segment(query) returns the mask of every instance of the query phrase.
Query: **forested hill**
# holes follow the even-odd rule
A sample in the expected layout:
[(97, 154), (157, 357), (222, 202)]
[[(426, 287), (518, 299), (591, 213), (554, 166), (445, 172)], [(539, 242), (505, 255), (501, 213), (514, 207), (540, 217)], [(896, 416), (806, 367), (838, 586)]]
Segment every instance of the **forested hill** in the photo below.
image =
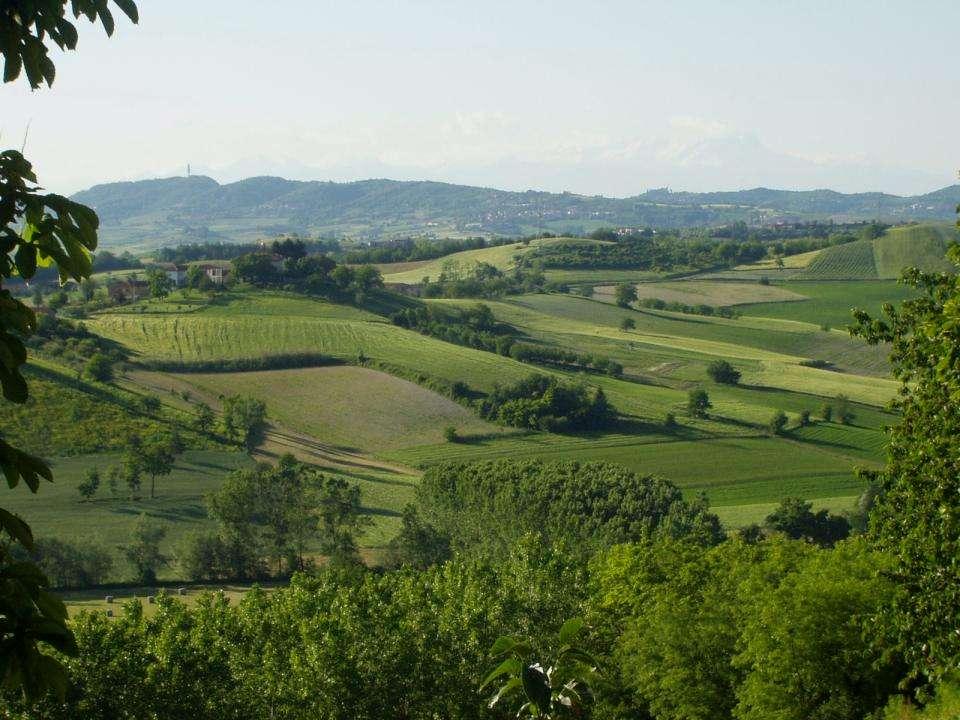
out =
[(378, 179), (346, 183), (293, 181), (275, 177), (258, 177), (223, 185), (208, 177), (194, 176), (99, 185), (75, 195), (75, 199), (94, 207), (100, 215), (106, 244), (155, 245), (203, 239), (238, 240), (281, 232), (321, 233), (371, 239), (426, 233), (441, 235), (520, 235), (545, 230), (572, 232), (589, 231), (601, 225), (673, 227), (719, 224), (740, 220), (754, 223), (817, 218), (907, 220), (951, 219), (960, 200), (960, 184), (909, 198), (881, 193), (844, 194), (828, 190), (789, 191), (760, 188), (733, 192), (690, 193), (652, 190), (627, 199), (532, 191), (515, 192), (426, 181), (406, 182)]

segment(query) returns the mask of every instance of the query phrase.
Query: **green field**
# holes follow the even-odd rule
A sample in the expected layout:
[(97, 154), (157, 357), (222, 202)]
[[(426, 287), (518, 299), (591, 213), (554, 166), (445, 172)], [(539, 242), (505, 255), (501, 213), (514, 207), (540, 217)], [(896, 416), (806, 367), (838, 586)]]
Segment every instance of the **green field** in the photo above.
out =
[(841, 329), (853, 323), (852, 309), (860, 308), (875, 316), (879, 316), (883, 303), (890, 302), (896, 304), (916, 295), (915, 289), (893, 280), (869, 281), (791, 281), (785, 285), (790, 290), (805, 297), (805, 301), (788, 303), (763, 303), (740, 306), (738, 310), (746, 315), (797, 321), (817, 325), (825, 324)]
[[(266, 400), (271, 426), (259, 457), (270, 460), (285, 451), (356, 481), (374, 523), (363, 539), (364, 547), (383, 547), (399, 527), (399, 511), (412, 499), (418, 470), (440, 461), (526, 457), (614, 462), (671, 479), (692, 495), (703, 491), (731, 526), (761, 520), (784, 495), (800, 495), (837, 510), (848, 506), (863, 487), (853, 473), (854, 466), (878, 467), (883, 458), (883, 427), (896, 419), (881, 409), (896, 392), (882, 349), (870, 347), (838, 330), (824, 332), (820, 323), (844, 321), (855, 304), (874, 311), (881, 302), (909, 297), (909, 290), (888, 281), (830, 281), (765, 284), (695, 280), (642, 283), (650, 296), (696, 304), (736, 305), (742, 317), (727, 319), (649, 310), (625, 310), (609, 302), (562, 294), (537, 294), (486, 301), (498, 320), (512, 326), (522, 341), (607, 356), (624, 364), (624, 378), (537, 368), (491, 353), (451, 344), (394, 326), (383, 315), (412, 300), (378, 298), (364, 309), (283, 293), (240, 289), (210, 300), (178, 296), (115, 309), (88, 318), (87, 327), (125, 346), (136, 361), (182, 361), (254, 358), (272, 354), (320, 353), (346, 362), (339, 366), (229, 373), (170, 373), (131, 371), (119, 393), (155, 392), (165, 399), (171, 417), (190, 408), (170, 393), (185, 390), (216, 407), (220, 395), (243, 392)], [(571, 436), (509, 430), (483, 422), (470, 410), (428, 389), (432, 383), (462, 381), (482, 392), (535, 371), (553, 373), (602, 387), (623, 418), (618, 427), (593, 435)], [(64, 487), (44, 515), (27, 506), (22, 510), (37, 521), (40, 534), (59, 517), (69, 537), (85, 536), (89, 528), (123, 536), (141, 508), (171, 522), (171, 538), (205, 523), (201, 499), (241, 456), (226, 450), (198, 449), (190, 453), (225, 453), (201, 474), (196, 455), (187, 455), (154, 507), (134, 508), (120, 499), (80, 503), (74, 486), (84, 466), (109, 461), (109, 455), (85, 455), (62, 468)], [(851, 426), (819, 422), (799, 428), (800, 412), (813, 413), (842, 392), (854, 402), (855, 421)], [(739, 386), (718, 385), (706, 380), (706, 365), (717, 358), (730, 359), (743, 375)], [(685, 409), (688, 390), (700, 386), (708, 390), (713, 406), (707, 419), (689, 419)], [(791, 428), (785, 437), (768, 437), (765, 427), (778, 409), (787, 412)], [(800, 361), (813, 358), (831, 363), (831, 371), (801, 366)], [(463, 441), (444, 442), (443, 428), (456, 427)], [(449, 307), (473, 306), (474, 300), (433, 300)], [(679, 428), (664, 427), (667, 412), (677, 416)], [(635, 330), (619, 330), (624, 316), (635, 320)], [(355, 366), (361, 355), (367, 367)]]
[[(636, 284), (638, 298), (642, 300), (650, 298), (661, 299), (667, 302), (676, 302), (689, 305), (732, 306), (750, 303), (772, 302), (776, 303), (803, 300), (804, 297), (781, 285), (764, 285), (754, 282), (683, 280), (684, 281), (642, 282)], [(613, 302), (614, 286), (601, 286), (596, 288), (593, 296), (609, 302)]]
[(442, 441), (444, 427), (456, 427), (461, 434), (480, 435), (502, 432), (501, 428), (482, 421), (470, 410), (444, 397), (408, 381), (380, 372), (361, 367), (342, 366), (238, 373), (195, 373), (180, 375), (182, 380), (204, 391), (215, 394), (241, 393), (262, 399), (267, 403), (271, 419), (343, 450), (376, 453), (403, 447)]
[(801, 280), (897, 279), (906, 267), (915, 266), (928, 271), (950, 271), (952, 266), (944, 258), (949, 243), (956, 240), (956, 228), (948, 224), (922, 224), (891, 228), (881, 236), (873, 240), (861, 240), (824, 249), (817, 254), (795, 278)]
[(433, 260), (420, 263), (397, 263), (395, 269), (389, 264), (378, 265), (387, 283), (417, 284), (425, 278), (436, 280), (445, 269), (458, 266), (467, 271), (477, 263), (487, 263), (501, 270), (508, 270), (515, 266), (517, 257), (531, 252), (540, 247), (561, 243), (576, 243), (595, 244), (599, 241), (576, 238), (544, 238), (522, 243), (515, 243), (459, 252)]
[(874, 242), (870, 240), (860, 240), (828, 248), (818, 253), (796, 278), (806, 280), (860, 279), (867, 280), (879, 278), (874, 257)]

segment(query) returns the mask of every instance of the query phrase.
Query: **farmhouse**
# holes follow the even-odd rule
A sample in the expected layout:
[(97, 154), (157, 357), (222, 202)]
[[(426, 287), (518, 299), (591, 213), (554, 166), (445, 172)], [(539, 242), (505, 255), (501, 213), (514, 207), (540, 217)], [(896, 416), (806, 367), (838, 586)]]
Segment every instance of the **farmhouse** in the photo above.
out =
[(131, 278), (124, 278), (110, 283), (107, 288), (109, 297), (115, 302), (120, 303), (133, 302), (149, 296), (150, 294), (149, 284), (145, 281)]
[(153, 266), (151, 266), (164, 271), (173, 283), (175, 287), (182, 287), (186, 281), (186, 267), (172, 263), (166, 262), (155, 263)]
[(199, 266), (203, 271), (207, 278), (215, 285), (223, 285), (228, 271), (224, 265), (213, 263), (200, 263)]

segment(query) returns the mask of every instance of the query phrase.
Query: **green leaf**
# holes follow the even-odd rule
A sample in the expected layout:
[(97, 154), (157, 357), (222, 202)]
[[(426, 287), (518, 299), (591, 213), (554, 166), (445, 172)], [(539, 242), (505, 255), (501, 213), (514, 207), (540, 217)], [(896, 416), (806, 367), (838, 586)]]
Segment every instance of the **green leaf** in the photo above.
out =
[(134, 23), (138, 23), (139, 19), (137, 6), (133, 0), (113, 0), (116, 4), (127, 17)]
[(506, 682), (488, 702), (487, 707), (491, 709), (502, 699), (518, 690), (522, 687), (522, 681), (518, 676), (517, 678), (513, 678)]
[(21, 244), (18, 249), (14, 261), (18, 272), (23, 279), (31, 279), (35, 273), (37, 266), (37, 250), (36, 246), (29, 244)]
[(32, 531), (27, 523), (17, 516), (0, 507), (0, 528), (12, 537), (29, 551), (33, 551), (34, 545)]
[(513, 674), (518, 675), (521, 669), (521, 664), (519, 660), (511, 656), (505, 660), (485, 678), (480, 687), (481, 690), (494, 680), (505, 675)]
[(524, 692), (533, 704), (542, 712), (548, 711), (550, 706), (551, 694), (550, 682), (548, 678), (541, 668), (535, 665), (530, 665), (523, 668), (522, 673), (522, 679)]
[(569, 644), (582, 630), (585, 626), (585, 621), (581, 618), (572, 618), (564, 622), (559, 632), (558, 637), (561, 644)]

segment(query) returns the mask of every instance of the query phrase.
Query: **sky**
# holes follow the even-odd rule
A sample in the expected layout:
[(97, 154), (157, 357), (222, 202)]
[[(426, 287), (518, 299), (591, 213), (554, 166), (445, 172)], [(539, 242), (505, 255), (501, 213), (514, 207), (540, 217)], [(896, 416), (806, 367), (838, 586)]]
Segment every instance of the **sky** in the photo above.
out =
[(139, 0), (140, 24), (119, 20), (113, 39), (91, 26), (83, 27), (77, 53), (53, 52), (58, 74), (53, 88), (31, 92), (25, 80), (0, 87), (0, 145), (25, 148), (45, 188), (68, 193), (104, 182), (186, 174), (187, 167), (225, 183), (256, 175), (342, 181), (368, 178), (427, 179), (516, 190), (539, 189), (625, 197), (658, 187), (697, 191), (767, 187), (918, 194), (952, 184), (960, 167), (960, 93), (956, 93), (960, 4), (952, 0), (792, 2), (786, 0), (676, 1), (392, 0), (273, 0)]

